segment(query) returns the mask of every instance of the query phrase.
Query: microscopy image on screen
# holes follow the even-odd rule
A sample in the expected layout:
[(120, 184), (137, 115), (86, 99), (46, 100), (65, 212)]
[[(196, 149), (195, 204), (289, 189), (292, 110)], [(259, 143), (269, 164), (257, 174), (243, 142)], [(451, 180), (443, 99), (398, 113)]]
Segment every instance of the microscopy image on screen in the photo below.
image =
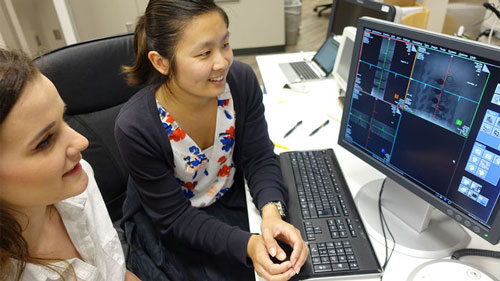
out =
[(357, 74), (356, 89), (361, 92), (386, 101), (397, 106), (401, 109), (465, 137), (468, 135), (477, 108), (490, 74), (487, 66), (480, 62), (467, 58), (445, 52), (436, 47), (427, 47), (385, 36), (368, 32), (365, 32)]

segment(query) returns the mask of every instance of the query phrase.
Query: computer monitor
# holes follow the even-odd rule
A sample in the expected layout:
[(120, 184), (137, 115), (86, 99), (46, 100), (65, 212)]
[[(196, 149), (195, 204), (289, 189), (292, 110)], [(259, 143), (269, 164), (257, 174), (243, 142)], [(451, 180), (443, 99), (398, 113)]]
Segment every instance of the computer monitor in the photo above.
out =
[(346, 26), (356, 26), (357, 21), (360, 17), (365, 16), (386, 20), (391, 22), (395, 19), (396, 10), (394, 6), (392, 5), (382, 3), (368, 0), (335, 0), (332, 5), (326, 37), (342, 34), (343, 31)]
[(347, 85), (347, 81), (349, 76), (349, 70), (351, 63), (353, 49), (356, 32), (356, 27), (352, 26), (346, 26), (343, 31), (342, 36), (340, 36), (340, 45), (335, 62), (333, 69), (332, 74), (337, 85), (339, 89), (339, 96), (344, 97)]
[[(381, 202), (387, 218), (393, 218), (388, 224), (396, 239), (396, 250), (414, 256), (433, 258), (449, 256), (454, 249), (466, 247), (470, 239), (463, 226), (493, 244), (497, 244), (500, 239), (500, 65), (499, 48), (472, 41), (370, 18), (361, 18), (358, 23), (339, 136), (339, 144), (387, 176)], [(382, 241), (377, 207), (379, 191), (382, 184), (382, 180), (365, 185), (356, 195), (356, 204), (372, 238)]]

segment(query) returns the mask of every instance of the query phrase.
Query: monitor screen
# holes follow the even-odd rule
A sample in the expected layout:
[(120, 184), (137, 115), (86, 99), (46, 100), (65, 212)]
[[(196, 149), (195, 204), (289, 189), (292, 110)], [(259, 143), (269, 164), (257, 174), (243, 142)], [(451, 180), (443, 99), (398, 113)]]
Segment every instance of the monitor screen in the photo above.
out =
[(334, 0), (332, 6), (332, 11), (330, 15), (329, 23), (327, 33), (327, 37), (341, 34), (346, 26), (356, 26), (357, 21), (360, 17), (367, 16), (384, 20), (392, 21), (394, 20), (396, 11), (394, 6), (368, 0)]
[(369, 18), (362, 18), (358, 23), (339, 139), (339, 144), (382, 172), (389, 178), (493, 244), (498, 244), (500, 236), (500, 70), (500, 48), (481, 44), (476, 42)]

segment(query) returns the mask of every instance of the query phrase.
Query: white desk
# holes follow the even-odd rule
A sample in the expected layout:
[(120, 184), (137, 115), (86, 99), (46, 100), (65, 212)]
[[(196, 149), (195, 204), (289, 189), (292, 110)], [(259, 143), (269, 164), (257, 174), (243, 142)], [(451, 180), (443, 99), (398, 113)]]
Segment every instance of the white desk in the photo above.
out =
[[(287, 82), (278, 65), (278, 64), (293, 59), (301, 60), (305, 57), (310, 57), (314, 53), (295, 53), (288, 54), (258, 56), (257, 60), (267, 94), (263, 95), (270, 137), (278, 145), (283, 148), (276, 147), (276, 154), (287, 150), (302, 150), (322, 148), (333, 148), (338, 159), (350, 190), (354, 197), (364, 184), (376, 179), (380, 179), (385, 176), (337, 144), (342, 108), (338, 101), (338, 89), (333, 78), (311, 82), (304, 83), (309, 91), (305, 94), (282, 88)], [(394, 253), (384, 273), (383, 281), (404, 281), (417, 266), (431, 260), (412, 257), (395, 252)], [(476, 265), (500, 279), (500, 267), (497, 259), (477, 257), (465, 257), (460, 259)], [(250, 195), (247, 191), (247, 199), (251, 232), (260, 232), (261, 217), (251, 200)], [(467, 230), (472, 239), (468, 247), (500, 251), (500, 245), (494, 246)], [(385, 250), (384, 245), (372, 239), (372, 243), (381, 265), (385, 257)], [(327, 118), (331, 122), (310, 138), (309, 133), (323, 123)], [(300, 120), (304, 121), (295, 131), (286, 138), (283, 138), (284, 134)], [(371, 278), (355, 280), (380, 280)], [(258, 281), (264, 280), (256, 275)]]

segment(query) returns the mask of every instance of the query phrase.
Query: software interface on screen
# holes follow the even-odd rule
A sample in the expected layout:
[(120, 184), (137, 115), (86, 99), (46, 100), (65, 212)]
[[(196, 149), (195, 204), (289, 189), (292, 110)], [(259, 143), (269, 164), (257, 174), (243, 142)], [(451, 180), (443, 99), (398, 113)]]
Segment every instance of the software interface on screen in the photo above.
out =
[(356, 68), (355, 83), (347, 121), (345, 139), (400, 174), (424, 187), (429, 193), (473, 218), (489, 229), (495, 216), (494, 209), (500, 193), (500, 63), (471, 54), (396, 35), (365, 28), (363, 32), (362, 43)]

